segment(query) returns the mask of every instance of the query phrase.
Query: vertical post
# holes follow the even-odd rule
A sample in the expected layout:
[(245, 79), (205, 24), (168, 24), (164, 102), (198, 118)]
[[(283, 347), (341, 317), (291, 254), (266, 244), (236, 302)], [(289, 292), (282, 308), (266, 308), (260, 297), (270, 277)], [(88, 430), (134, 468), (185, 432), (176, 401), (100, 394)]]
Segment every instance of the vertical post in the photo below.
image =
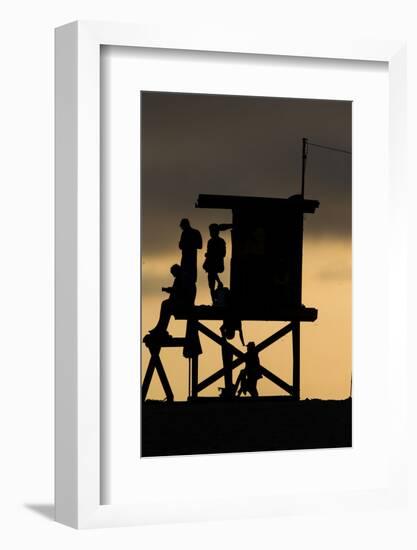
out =
[(307, 155), (307, 142), (308, 142), (307, 138), (303, 138), (302, 141), (302, 178), (301, 195), (304, 200), (305, 190), (305, 174)]
[(198, 396), (198, 392), (197, 388), (198, 384), (198, 355), (194, 355), (191, 359), (191, 397), (193, 398), (197, 398)]
[(300, 322), (295, 320), (292, 324), (292, 335), (293, 357), (293, 398), (298, 401), (300, 400)]
[(198, 398), (198, 392), (197, 388), (198, 384), (198, 357), (201, 350), (198, 333), (198, 323), (193, 319), (188, 319), (187, 323), (184, 350), (184, 355), (189, 358), (189, 368), (190, 384), (191, 388), (189, 392), (190, 399)]
[(233, 394), (233, 385), (232, 368), (231, 364), (233, 359), (233, 353), (227, 343), (226, 339), (224, 339), (224, 343), (222, 345), (222, 354), (224, 375), (225, 385), (225, 394), (226, 398), (231, 398)]
[(300, 241), (299, 244), (299, 281), (298, 296), (299, 304), (302, 305), (302, 281), (303, 247), (303, 233), (304, 211), (305, 182), (305, 175), (307, 156), (308, 146), (308, 142), (307, 138), (302, 138), (302, 173), (301, 196), (302, 199), (301, 204), (301, 212), (299, 213), (300, 217), (299, 236)]

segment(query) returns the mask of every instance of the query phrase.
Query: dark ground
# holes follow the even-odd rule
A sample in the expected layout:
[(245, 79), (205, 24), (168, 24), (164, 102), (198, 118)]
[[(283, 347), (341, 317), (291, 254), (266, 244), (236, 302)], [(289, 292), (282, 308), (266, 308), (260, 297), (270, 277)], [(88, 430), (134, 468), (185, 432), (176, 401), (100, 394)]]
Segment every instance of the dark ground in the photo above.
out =
[(306, 400), (298, 402), (290, 400), (269, 399), (265, 398), (254, 400), (245, 398), (230, 402), (222, 401), (218, 399), (189, 402), (178, 402), (170, 403), (154, 401), (146, 401), (142, 406), (143, 417), (142, 428), (142, 456), (156, 456), (278, 450), (347, 447), (352, 445), (351, 399), (339, 401)]

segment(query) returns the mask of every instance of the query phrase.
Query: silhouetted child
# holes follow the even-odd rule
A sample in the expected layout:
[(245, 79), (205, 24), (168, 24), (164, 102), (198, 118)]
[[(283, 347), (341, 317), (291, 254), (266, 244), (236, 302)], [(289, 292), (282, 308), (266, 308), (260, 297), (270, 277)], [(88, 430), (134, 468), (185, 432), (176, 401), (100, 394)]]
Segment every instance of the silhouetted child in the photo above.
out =
[(224, 271), (224, 258), (226, 254), (226, 243), (219, 235), (219, 224), (210, 224), (209, 229), (211, 238), (209, 240), (207, 244), (207, 251), (205, 255), (206, 258), (203, 264), (203, 269), (208, 273), (208, 283), (213, 303), (215, 303), (215, 297), (216, 281), (217, 283), (217, 288), (221, 288), (223, 285), (218, 275)]
[(247, 350), (245, 362), (246, 366), (239, 374), (235, 387), (237, 391), (237, 396), (248, 393), (253, 397), (258, 397), (257, 384), (258, 380), (262, 378), (261, 367), (258, 354), (254, 342), (249, 342), (247, 346)]

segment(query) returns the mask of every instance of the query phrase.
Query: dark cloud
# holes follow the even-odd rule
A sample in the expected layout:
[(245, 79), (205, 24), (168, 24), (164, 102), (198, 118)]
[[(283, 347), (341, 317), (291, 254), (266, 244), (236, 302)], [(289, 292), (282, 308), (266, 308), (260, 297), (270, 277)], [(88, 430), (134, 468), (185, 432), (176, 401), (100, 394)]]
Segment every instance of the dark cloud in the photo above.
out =
[[(194, 209), (194, 203), (199, 193), (213, 193), (285, 197), (299, 192), (301, 177), (301, 141), (304, 136), (314, 142), (351, 151), (351, 102), (342, 101), (310, 100), (141, 92), (142, 116), (141, 174), (142, 186), (142, 241), (144, 254), (149, 255), (172, 251), (177, 245), (179, 234), (178, 222), (183, 217), (189, 217), (195, 226), (204, 230), (212, 221), (227, 221), (228, 212)], [(306, 217), (306, 230), (310, 236), (333, 236), (350, 237), (351, 225), (351, 156), (316, 148), (310, 148), (306, 176), (306, 197), (320, 200), (320, 209), (313, 217)]]

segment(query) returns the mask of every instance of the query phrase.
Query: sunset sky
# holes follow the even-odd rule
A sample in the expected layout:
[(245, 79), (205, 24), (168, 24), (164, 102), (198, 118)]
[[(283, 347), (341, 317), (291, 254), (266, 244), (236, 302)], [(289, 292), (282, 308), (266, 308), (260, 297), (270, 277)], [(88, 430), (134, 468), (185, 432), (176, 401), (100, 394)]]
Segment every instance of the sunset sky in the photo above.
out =
[[(342, 101), (308, 100), (141, 92), (142, 285), (142, 325), (143, 335), (156, 324), (161, 300), (166, 298), (160, 287), (171, 286), (170, 265), (180, 262), (179, 240), (181, 232), (178, 223), (186, 216), (203, 236), (203, 249), (199, 254), (196, 304), (210, 304), (206, 273), (202, 269), (210, 222), (231, 222), (231, 211), (193, 208), (199, 193), (281, 197), (285, 198), (300, 192), (302, 138), (307, 137), (311, 142), (351, 150), (351, 103)], [(301, 331), (301, 398), (343, 399), (350, 395), (351, 373), (351, 155), (310, 147), (307, 163), (305, 197), (320, 200), (320, 206), (314, 215), (305, 215), (303, 277), (303, 304), (320, 310), (316, 323), (303, 323)], [(186, 400), (188, 387), (188, 361), (182, 357), (182, 349), (164, 349), (161, 355), (176, 400)], [(291, 384), (291, 339), (290, 334), (260, 354), (262, 364)], [(221, 349), (203, 336), (201, 340), (204, 352), (200, 359), (200, 380), (221, 367)], [(284, 325), (272, 322), (243, 322), (245, 341), (259, 341)], [(286, 393), (262, 378), (258, 385), (260, 396)], [(227, 243), (226, 269), (221, 278), (228, 285), (231, 245), (229, 231), (222, 234)], [(165, 395), (155, 375), (147, 398), (160, 399)], [(184, 336), (185, 322), (172, 320), (168, 329), (173, 336)], [(142, 345), (142, 377), (149, 359), (149, 351)], [(221, 380), (200, 395), (217, 395)], [(217, 332), (221, 322), (204, 322)], [(237, 336), (232, 343), (242, 349)]]

